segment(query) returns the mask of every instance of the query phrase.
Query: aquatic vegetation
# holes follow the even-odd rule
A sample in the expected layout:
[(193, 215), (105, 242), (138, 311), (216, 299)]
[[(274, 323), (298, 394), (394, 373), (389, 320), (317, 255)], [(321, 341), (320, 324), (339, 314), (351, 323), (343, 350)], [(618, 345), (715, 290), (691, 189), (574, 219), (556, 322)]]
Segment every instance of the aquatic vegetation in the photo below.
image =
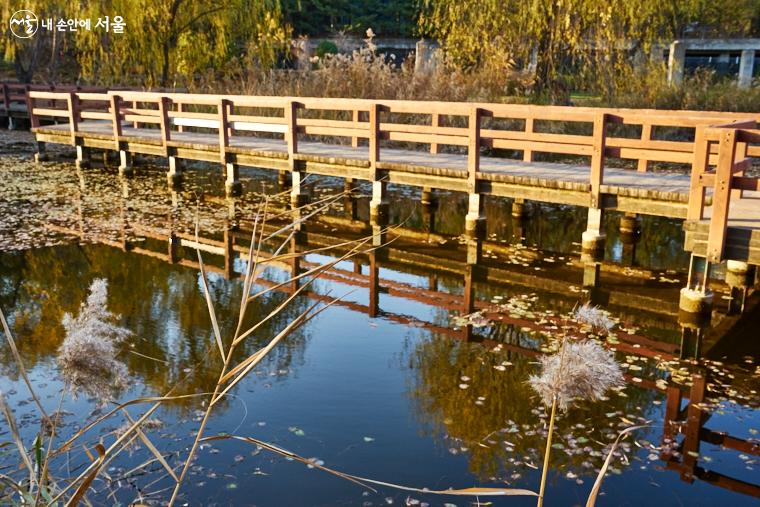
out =
[(62, 323), (66, 331), (66, 336), (59, 350), (57, 359), (65, 380), (75, 394), (82, 391), (104, 403), (124, 386), (127, 376), (126, 366), (117, 359), (118, 350), (117, 346), (130, 336), (132, 332), (116, 324), (119, 318), (107, 309), (108, 283), (103, 279), (97, 279), (92, 282), (86, 303), (83, 303), (77, 318), (65, 313)]

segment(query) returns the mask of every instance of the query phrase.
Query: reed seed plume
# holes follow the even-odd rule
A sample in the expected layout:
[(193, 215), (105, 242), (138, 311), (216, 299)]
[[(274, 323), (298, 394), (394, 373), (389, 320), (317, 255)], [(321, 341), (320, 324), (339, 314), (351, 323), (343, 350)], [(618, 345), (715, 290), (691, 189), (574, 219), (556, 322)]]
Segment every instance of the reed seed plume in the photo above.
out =
[(62, 323), (66, 331), (66, 336), (58, 352), (58, 361), (64, 378), (74, 393), (83, 392), (98, 399), (103, 404), (124, 386), (127, 376), (126, 366), (117, 359), (117, 345), (130, 336), (131, 332), (117, 324), (119, 317), (107, 310), (107, 297), (108, 289), (107, 280), (97, 279), (92, 282), (87, 300), (81, 307), (78, 316), (74, 317), (68, 313), (64, 315)]
[(550, 407), (555, 399), (561, 411), (566, 411), (577, 400), (597, 401), (602, 398), (609, 389), (623, 384), (622, 372), (612, 353), (603, 348), (598, 342), (591, 340), (576, 342), (567, 340), (559, 352), (541, 357), (540, 361), (542, 372), (529, 378), (529, 383), (540, 396), (543, 403)]
[(593, 331), (597, 334), (602, 335), (606, 335), (611, 331), (615, 324), (615, 322), (609, 317), (608, 313), (598, 307), (587, 302), (584, 304), (576, 308), (573, 313), (573, 318), (580, 323), (591, 326)]

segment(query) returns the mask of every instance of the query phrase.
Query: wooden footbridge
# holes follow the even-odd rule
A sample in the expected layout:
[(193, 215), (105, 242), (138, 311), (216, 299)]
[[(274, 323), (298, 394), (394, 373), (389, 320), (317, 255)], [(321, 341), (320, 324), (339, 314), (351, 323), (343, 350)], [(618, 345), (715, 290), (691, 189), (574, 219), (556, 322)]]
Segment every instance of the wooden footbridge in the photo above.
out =
[(293, 203), (303, 202), (303, 178), (310, 174), (372, 182), (371, 216), (382, 221), (388, 207), (387, 183), (465, 192), (470, 196), (465, 231), (478, 235), (484, 221), (483, 197), (489, 195), (587, 207), (590, 211), (582, 248), (592, 256), (603, 247), (602, 217), (605, 209), (686, 219), (687, 249), (708, 262), (694, 261), (688, 291), (705, 296), (710, 264), (727, 260), (760, 265), (760, 179), (745, 175), (760, 152), (760, 114), (591, 108), (497, 104), (193, 94), (113, 90), (105, 93), (30, 91), (26, 94), (31, 123), (43, 158), (45, 142), (75, 146), (78, 166), (88, 163), (90, 149), (119, 152), (121, 173), (129, 174), (134, 153), (168, 158), (170, 183), (181, 179), (183, 159), (219, 163), (225, 174), (228, 193), (240, 191), (239, 166), (253, 166), (291, 174)]

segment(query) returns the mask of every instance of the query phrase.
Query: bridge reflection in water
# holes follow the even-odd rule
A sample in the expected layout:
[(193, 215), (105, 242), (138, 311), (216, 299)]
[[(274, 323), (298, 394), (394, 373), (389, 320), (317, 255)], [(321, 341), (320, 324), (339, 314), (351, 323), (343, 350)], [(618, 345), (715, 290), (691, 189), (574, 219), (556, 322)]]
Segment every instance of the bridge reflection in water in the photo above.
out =
[[(435, 232), (436, 204), (432, 195), (423, 196), (420, 228), (390, 227), (361, 221), (356, 194), (346, 193), (341, 213), (310, 218), (287, 246), (292, 254), (320, 249), (320, 254), (337, 258), (351, 247), (346, 242), (369, 235), (379, 247), (333, 267), (320, 277), (327, 282), (358, 288), (363, 297), (338, 301), (337, 306), (428, 331), (433, 339), (446, 337), (482, 344), (485, 351), (496, 347), (524, 360), (542, 355), (540, 342), (530, 337), (552, 334), (560, 322), (558, 315), (583, 302), (602, 305), (619, 315), (626, 328), (611, 345), (618, 352), (668, 362), (708, 355), (725, 348), (724, 340), (744, 317), (740, 311), (753, 303), (746, 299), (746, 288), (737, 295), (735, 283), (721, 286), (731, 297), (722, 317), (710, 323), (697, 321), (678, 312), (678, 286), (652, 282), (653, 270), (628, 268), (635, 260), (638, 237), (635, 217), (624, 215), (621, 222), (622, 263), (587, 261), (577, 256), (541, 253), (524, 246), (525, 212), (517, 206), (513, 209), (510, 242), (502, 243), (469, 236), (460, 238)], [(180, 208), (183, 196), (172, 190), (173, 209), (164, 219), (165, 227), (143, 223), (130, 208), (129, 180), (125, 180), (119, 209), (120, 224), (87, 215), (86, 195), (82, 194), (77, 219), (48, 224), (51, 229), (79, 237), (83, 242), (94, 242), (197, 270), (196, 249), (205, 253), (207, 270), (229, 279), (239, 277), (248, 258), (252, 223), (241, 218), (239, 198), (204, 196), (204, 201), (214, 207), (219, 227), (201, 231), (198, 237), (182, 229)], [(757, 442), (737, 438), (704, 427), (709, 417), (701, 406), (709, 400), (707, 370), (691, 366), (687, 376), (680, 372), (678, 381), (638, 377), (629, 371), (626, 381), (651, 392), (665, 392), (667, 401), (659, 456), (668, 469), (676, 470), (686, 482), (697, 479), (760, 499), (760, 486), (705, 469), (699, 463), (700, 441), (751, 455), (760, 455)], [(479, 311), (498, 324), (479, 327), (427, 320), (396, 310), (384, 301), (419, 303), (440, 310), (442, 315), (464, 315)], [(508, 296), (535, 292), (557, 312), (540, 319), (500, 312), (492, 295)], [(261, 253), (264, 264), (278, 274), (260, 282), (272, 286), (317, 266), (316, 254), (294, 255), (288, 260), (271, 260), (271, 253)], [(435, 405), (436, 390), (419, 385), (416, 395)], [(332, 298), (314, 287), (302, 293), (310, 299), (327, 301)], [(277, 289), (291, 295), (301, 282), (295, 280)], [(288, 207), (271, 209), (290, 220)], [(267, 232), (274, 232), (279, 226), (276, 219), (267, 224)], [(472, 435), (459, 435), (463, 441), (472, 440)], [(496, 262), (490, 258), (495, 253), (503, 260)], [(501, 421), (485, 421), (498, 427)], [(424, 360), (432, 361), (429, 350)]]

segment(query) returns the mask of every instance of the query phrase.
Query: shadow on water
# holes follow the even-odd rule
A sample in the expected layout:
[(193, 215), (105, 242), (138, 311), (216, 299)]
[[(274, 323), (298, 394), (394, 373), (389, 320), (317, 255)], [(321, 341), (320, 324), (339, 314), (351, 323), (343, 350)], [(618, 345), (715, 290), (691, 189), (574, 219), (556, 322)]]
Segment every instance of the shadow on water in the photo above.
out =
[[(649, 424), (618, 450), (604, 488), (604, 504), (647, 503), (655, 493), (673, 501), (748, 504), (760, 495), (757, 479), (760, 375), (753, 350), (745, 347), (754, 324), (741, 320), (742, 337), (715, 335), (724, 321), (717, 311), (697, 360), (678, 314), (678, 294), (688, 262), (678, 221), (637, 217), (633, 227), (620, 232), (621, 215), (608, 214), (605, 260), (590, 266), (579, 258), (585, 211), (566, 207), (487, 200), (487, 231), (482, 239), (463, 238), (466, 201), (454, 193), (436, 192), (422, 205), (417, 195), (395, 188), (389, 221), (400, 226), (387, 234), (387, 246), (337, 265), (238, 353), (247, 356), (310, 303), (331, 295), (348, 294), (318, 320), (287, 340), (236, 392), (213, 424), (213, 432), (243, 431), (272, 440), (305, 456), (318, 456), (337, 469), (401, 483), (439, 488), (484, 485), (536, 488), (548, 416), (526, 383), (547, 340), (577, 305), (587, 302), (601, 306), (616, 319), (615, 335), (607, 341), (626, 371), (626, 386), (599, 403), (582, 405), (559, 418), (547, 503), (582, 503), (610, 444), (622, 427)], [(23, 160), (1, 170), (6, 184), (0, 203), (4, 215), (13, 214), (0, 231), (0, 305), (9, 317), (26, 365), (51, 404), (63, 387), (53, 359), (64, 337), (62, 314), (76, 313), (94, 277), (109, 281), (108, 307), (133, 334), (119, 355), (134, 381), (122, 398), (163, 393), (183, 378), (181, 393), (207, 392), (217, 379), (210, 325), (199, 285), (195, 246), (201, 247), (210, 270), (212, 296), (227, 333), (235, 321), (252, 215), (263, 193), (276, 194), (279, 185), (265, 173), (250, 171), (242, 199), (220, 195), (222, 175), (191, 167), (183, 188), (167, 189), (162, 173), (148, 169), (121, 181), (110, 168), (76, 172), (66, 164), (47, 164), (31, 173)], [(258, 502), (262, 505), (377, 505), (411, 500), (391, 490), (365, 496), (358, 489), (248, 448), (224, 443), (203, 449), (193, 470), (192, 502)], [(266, 268), (264, 285), (281, 281), (345, 250), (337, 245), (376, 232), (369, 220), (368, 201), (360, 186), (355, 197), (337, 201), (325, 215), (308, 221), (289, 247), (292, 252), (333, 248)], [(187, 447), (198, 422), (199, 399), (188, 399), (164, 411), (160, 440), (173, 460)], [(17, 406), (24, 433), (31, 441), (37, 424), (8, 350), (2, 347), (0, 386)], [(68, 435), (99, 411), (95, 403), (79, 399), (63, 404), (71, 414), (64, 427)], [(267, 314), (296, 288), (289, 283), (260, 302), (250, 318)], [(319, 180), (309, 186), (312, 202), (343, 190), (342, 181)], [(130, 477), (115, 496), (129, 503), (150, 478)], [(142, 461), (137, 449), (108, 472), (115, 476)], [(287, 195), (271, 204), (286, 213)], [(96, 498), (105, 500), (109, 492), (99, 483)], [(532, 505), (524, 500), (502, 502), (498, 505)], [(87, 457), (79, 451), (71, 460), (81, 464)], [(437, 506), (443, 500), (415, 495)], [(150, 487), (155, 491), (167, 486), (166, 479)], [(200, 225), (199, 242), (194, 236), (196, 218)]]

